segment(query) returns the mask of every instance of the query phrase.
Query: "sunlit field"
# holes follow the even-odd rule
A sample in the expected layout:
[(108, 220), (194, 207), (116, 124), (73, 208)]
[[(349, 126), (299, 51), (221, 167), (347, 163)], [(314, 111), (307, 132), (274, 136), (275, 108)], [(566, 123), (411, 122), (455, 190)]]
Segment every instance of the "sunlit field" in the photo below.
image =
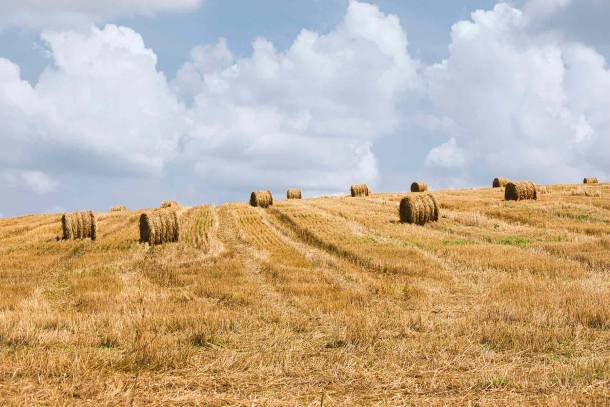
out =
[(433, 192), (441, 207), (440, 221), (420, 226), (399, 223), (398, 202), (406, 193), (373, 194), (367, 198), (340, 197), (279, 201), (266, 210), (241, 203), (189, 208), (183, 211), (179, 243), (151, 246), (139, 243), (138, 218), (143, 211), (97, 213), (97, 240), (61, 241), (60, 215), (36, 215), (0, 220), (0, 393), (1, 404), (28, 405), (82, 404), (99, 405), (352, 405), (459, 404), (502, 405), (520, 403), (560, 405), (610, 403), (610, 185), (560, 185), (543, 187), (537, 201), (504, 202), (503, 189), (476, 189)]

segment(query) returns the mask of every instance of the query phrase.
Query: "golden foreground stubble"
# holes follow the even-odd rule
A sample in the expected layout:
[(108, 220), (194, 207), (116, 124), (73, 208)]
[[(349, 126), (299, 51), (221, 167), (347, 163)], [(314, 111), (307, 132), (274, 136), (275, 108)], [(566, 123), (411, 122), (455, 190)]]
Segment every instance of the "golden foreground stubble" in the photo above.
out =
[(503, 191), (490, 189), (434, 192), (441, 211), (438, 221), (422, 226), (400, 223), (397, 211), (402, 194), (375, 194), (374, 199), (328, 198), (279, 202), (266, 212), (240, 203), (186, 210), (179, 242), (167, 245), (139, 245), (139, 211), (100, 215), (97, 239), (55, 241), (61, 230), (57, 215), (37, 215), (0, 220), (0, 400), (7, 405), (395, 405), (608, 405), (610, 373), (610, 238), (610, 189), (600, 183), (598, 196), (572, 195), (575, 186), (552, 186), (536, 201), (504, 202)]

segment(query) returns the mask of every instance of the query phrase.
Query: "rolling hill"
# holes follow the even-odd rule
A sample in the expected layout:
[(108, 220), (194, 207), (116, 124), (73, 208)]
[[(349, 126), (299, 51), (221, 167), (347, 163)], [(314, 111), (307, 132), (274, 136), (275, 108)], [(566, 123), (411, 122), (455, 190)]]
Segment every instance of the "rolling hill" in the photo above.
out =
[(610, 403), (610, 184), (593, 186), (561, 185), (547, 186), (537, 201), (505, 202), (502, 189), (447, 190), (434, 192), (441, 207), (440, 221), (420, 226), (399, 223), (398, 202), (406, 194), (374, 194), (367, 198), (333, 197), (275, 202), (269, 209), (254, 208), (242, 203), (186, 208), (181, 218), (180, 242), (156, 246), (139, 243), (138, 218), (144, 211), (98, 213), (97, 241), (61, 241), (60, 215), (35, 215), (0, 220), (0, 398), (10, 404), (259, 405), (466, 404), (496, 405), (520, 403), (582, 404)]

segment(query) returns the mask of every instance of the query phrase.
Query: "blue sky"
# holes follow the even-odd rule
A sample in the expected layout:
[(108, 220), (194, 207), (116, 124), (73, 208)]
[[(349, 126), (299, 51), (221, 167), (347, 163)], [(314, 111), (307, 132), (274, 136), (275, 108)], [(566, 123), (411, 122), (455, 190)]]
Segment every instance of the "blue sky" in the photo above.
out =
[[(169, 12), (152, 15), (119, 16), (108, 21), (133, 28), (143, 36), (147, 45), (155, 50), (159, 58), (159, 68), (171, 77), (183, 63), (192, 47), (202, 43), (213, 43), (220, 37), (225, 37), (235, 53), (244, 56), (250, 54), (252, 41), (259, 36), (265, 37), (282, 49), (288, 47), (303, 28), (321, 32), (328, 32), (342, 20), (348, 0), (304, 0), (294, 1), (272, 0), (249, 1), (239, 0), (206, 0), (197, 9), (186, 12)], [(435, 62), (446, 57), (450, 28), (453, 23), (468, 18), (473, 9), (491, 9), (497, 1), (490, 0), (456, 1), (432, 0), (423, 2), (416, 0), (383, 0), (373, 2), (386, 12), (398, 15), (408, 32), (413, 54), (426, 62)], [(5, 27), (0, 34), (0, 47), (3, 57), (16, 61), (22, 68), (24, 77), (33, 83), (49, 61), (42, 56), (38, 27)]]
[(218, 0), (90, 0), (49, 0), (42, 6), (35, 0), (24, 0), (14, 5), (0, 5), (0, 195), (0, 215), (84, 209), (102, 210), (121, 202), (133, 207), (152, 207), (163, 199), (176, 199), (187, 204), (244, 200), (252, 189), (272, 189), (280, 197), (288, 187), (303, 187), (306, 196), (346, 192), (350, 183), (367, 182), (376, 190), (406, 190), (414, 179), (426, 180), (435, 188), (487, 185), (496, 176), (531, 179), (537, 182), (576, 182), (584, 176), (608, 177), (610, 168), (604, 152), (610, 145), (610, 73), (607, 68), (610, 6), (596, 0), (443, 1), (269, 0), (256, 1)]

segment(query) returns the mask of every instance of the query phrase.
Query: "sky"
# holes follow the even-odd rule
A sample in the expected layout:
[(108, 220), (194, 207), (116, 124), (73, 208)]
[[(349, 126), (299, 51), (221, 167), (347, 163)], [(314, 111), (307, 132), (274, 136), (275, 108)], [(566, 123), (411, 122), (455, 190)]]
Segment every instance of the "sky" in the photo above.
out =
[(101, 211), (120, 203), (133, 208), (154, 207), (167, 198), (189, 205), (248, 200), (250, 190), (270, 189), (280, 198), (288, 187), (302, 187), (305, 196), (347, 193), (352, 183), (368, 183), (374, 191), (406, 191), (413, 180), (424, 180), (434, 188), (486, 187), (496, 175), (540, 183), (579, 182), (587, 175), (605, 179), (610, 175), (610, 73), (607, 62), (610, 55), (610, 3), (604, 0), (525, 0), (504, 2), (489, 0), (377, 0), (304, 0), (298, 1), (177, 0), (7, 0), (0, 8), (0, 216), (91, 209)]

